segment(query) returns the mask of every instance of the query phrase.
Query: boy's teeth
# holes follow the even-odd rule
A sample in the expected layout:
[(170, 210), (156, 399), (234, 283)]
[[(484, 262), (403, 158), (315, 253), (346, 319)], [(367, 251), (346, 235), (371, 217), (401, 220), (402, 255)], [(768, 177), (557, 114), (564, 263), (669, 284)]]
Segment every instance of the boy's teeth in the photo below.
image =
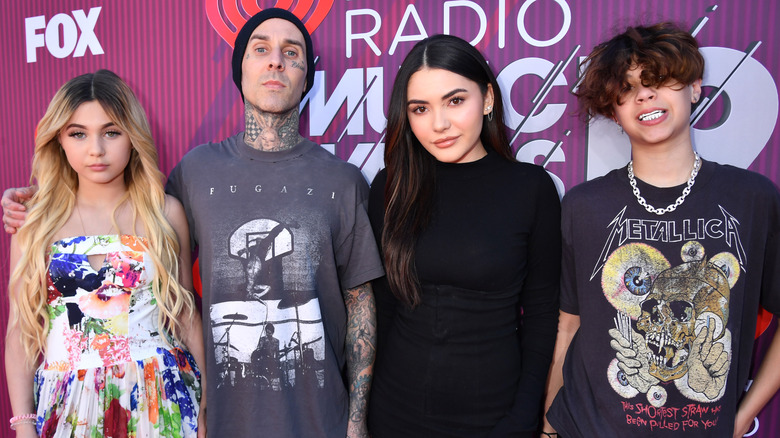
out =
[(639, 116), (639, 120), (642, 121), (654, 120), (660, 117), (664, 114), (664, 110), (657, 110), (649, 113), (643, 114)]

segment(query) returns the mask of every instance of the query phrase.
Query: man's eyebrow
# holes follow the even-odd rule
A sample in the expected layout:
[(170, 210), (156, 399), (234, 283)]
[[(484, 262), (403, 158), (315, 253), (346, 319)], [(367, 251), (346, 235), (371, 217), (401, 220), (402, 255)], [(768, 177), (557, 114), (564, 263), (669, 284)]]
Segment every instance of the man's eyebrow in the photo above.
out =
[[(294, 45), (298, 47), (302, 50), (304, 50), (304, 46), (302, 42), (298, 40), (294, 39), (284, 39), (283, 42), (286, 45)], [(269, 41), (271, 38), (266, 35), (256, 34), (251, 36), (249, 42), (256, 39), (263, 41)]]
[(302, 42), (298, 40), (292, 39), (285, 39), (284, 42), (289, 45), (293, 45), (297, 46), (301, 49), (303, 50), (304, 48), (304, 46)]

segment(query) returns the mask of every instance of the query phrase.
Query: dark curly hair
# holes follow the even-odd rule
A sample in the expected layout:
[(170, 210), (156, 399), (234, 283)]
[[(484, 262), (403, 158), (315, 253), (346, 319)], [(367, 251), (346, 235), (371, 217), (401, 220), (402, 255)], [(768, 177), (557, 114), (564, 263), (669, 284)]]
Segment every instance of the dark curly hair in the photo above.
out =
[(580, 117), (586, 120), (590, 117), (600, 115), (614, 119), (614, 104), (621, 104), (621, 97), (630, 89), (625, 73), (636, 66), (642, 69), (641, 77), (642, 85), (648, 87), (657, 87), (662, 85), (678, 83), (682, 85), (688, 85), (702, 78), (704, 70), (704, 59), (698, 49), (698, 43), (693, 36), (678, 25), (670, 22), (664, 22), (653, 25), (629, 27), (622, 33), (595, 47), (582, 64), (585, 68), (584, 76), (575, 94), (578, 98)]

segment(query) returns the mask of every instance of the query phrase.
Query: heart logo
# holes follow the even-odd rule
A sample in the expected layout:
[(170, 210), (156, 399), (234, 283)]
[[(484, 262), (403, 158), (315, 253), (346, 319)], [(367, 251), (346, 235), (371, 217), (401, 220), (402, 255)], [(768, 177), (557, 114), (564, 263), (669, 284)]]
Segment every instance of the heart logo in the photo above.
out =
[[(257, 4), (257, 0), (206, 0), (205, 4), (207, 17), (214, 30), (218, 33), (223, 40), (233, 47), (237, 34), (249, 18), (262, 10)], [(274, 7), (287, 9), (302, 20), (309, 33), (313, 34), (315, 29), (320, 25), (333, 6), (334, 0), (299, 0), (293, 10), (289, 9), (294, 0), (277, 0)], [(239, 2), (241, 7), (239, 10)]]

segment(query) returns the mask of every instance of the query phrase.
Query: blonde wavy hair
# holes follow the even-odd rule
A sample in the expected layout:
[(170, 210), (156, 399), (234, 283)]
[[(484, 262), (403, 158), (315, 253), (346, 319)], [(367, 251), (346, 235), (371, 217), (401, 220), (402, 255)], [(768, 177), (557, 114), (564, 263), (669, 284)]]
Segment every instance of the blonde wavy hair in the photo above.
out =
[(165, 195), (163, 185), (164, 176), (158, 167), (158, 156), (144, 110), (130, 88), (120, 77), (107, 69), (81, 75), (70, 80), (55, 94), (38, 126), (32, 167), (31, 182), (38, 184), (38, 190), (29, 202), (26, 223), (18, 230), (17, 241), (22, 253), (18, 263), (11, 276), (11, 284), (17, 288), (11, 294), (11, 322), (19, 325), (26, 358), (31, 363), (36, 363), (40, 355), (45, 352), (47, 335), (50, 327), (47, 299), (48, 254), (56, 233), (64, 226), (74, 208), (79, 177), (69, 164), (59, 141), (61, 131), (78, 107), (85, 102), (97, 101), (112, 121), (129, 136), (132, 146), (131, 155), (123, 176), (128, 190), (112, 211), (112, 220), (116, 228), (116, 209), (129, 198), (132, 209), (133, 225), (139, 219), (144, 226), (148, 244), (147, 251), (155, 268), (155, 278), (151, 285), (159, 308), (158, 322), (168, 335), (180, 341), (182, 331), (190, 328), (182, 326), (180, 316), (192, 315), (194, 304), (191, 292), (183, 288), (178, 281), (178, 258), (179, 244), (176, 233), (167, 220), (164, 211)]

